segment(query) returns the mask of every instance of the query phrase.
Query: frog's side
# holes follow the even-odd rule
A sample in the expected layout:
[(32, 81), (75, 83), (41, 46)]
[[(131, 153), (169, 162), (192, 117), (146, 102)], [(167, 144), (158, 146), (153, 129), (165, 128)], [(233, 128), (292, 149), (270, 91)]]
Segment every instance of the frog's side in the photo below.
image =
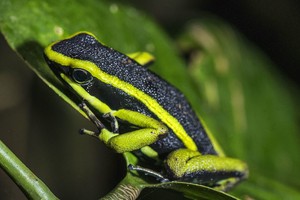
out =
[[(45, 55), (49, 65), (60, 79), (69, 86), (72, 91), (88, 103), (88, 107), (94, 112), (98, 119), (103, 120), (103, 113), (112, 123), (111, 127), (101, 128), (99, 138), (118, 152), (134, 151), (155, 159), (165, 159), (165, 165), (168, 176), (171, 180), (178, 180), (209, 185), (218, 189), (225, 190), (246, 177), (248, 173), (246, 164), (236, 159), (225, 157), (212, 136), (208, 134), (182, 93), (165, 81), (131, 58), (111, 48), (104, 46), (92, 35), (88, 33), (78, 33), (71, 37), (53, 44), (46, 48)], [(130, 130), (125, 130), (130, 126)]]

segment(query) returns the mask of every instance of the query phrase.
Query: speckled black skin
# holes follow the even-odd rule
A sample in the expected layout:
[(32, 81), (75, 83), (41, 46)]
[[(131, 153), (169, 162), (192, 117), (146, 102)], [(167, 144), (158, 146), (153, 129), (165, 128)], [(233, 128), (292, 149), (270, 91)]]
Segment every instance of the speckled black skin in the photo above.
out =
[[(51, 46), (53, 50), (69, 57), (90, 61), (96, 64), (101, 70), (122, 80), (132, 85), (150, 96), (154, 99), (166, 110), (179, 121), (186, 131), (195, 142), (199, 151), (203, 154), (217, 154), (202, 125), (194, 112), (182, 93), (174, 87), (155, 74), (139, 64), (125, 55), (111, 48), (104, 46), (89, 34), (82, 33), (70, 38), (59, 42)], [(82, 85), (91, 95), (95, 96), (108, 105), (114, 110), (123, 109), (133, 110), (159, 120), (155, 114), (153, 113), (143, 104), (133, 97), (123, 92), (121, 88), (116, 88), (101, 82), (94, 78), (89, 85)], [(165, 155), (174, 150), (180, 148), (184, 148), (183, 144), (176, 136), (170, 128), (167, 136), (159, 140), (150, 146), (160, 154)], [(63, 70), (70, 70), (69, 67)], [(66, 71), (64, 73), (71, 73)]]

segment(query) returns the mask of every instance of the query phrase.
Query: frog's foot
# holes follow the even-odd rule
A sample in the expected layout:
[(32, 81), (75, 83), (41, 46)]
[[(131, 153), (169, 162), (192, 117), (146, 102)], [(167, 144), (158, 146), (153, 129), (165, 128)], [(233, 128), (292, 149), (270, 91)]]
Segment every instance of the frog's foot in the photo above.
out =
[(85, 102), (83, 102), (78, 106), (80, 107), (82, 111), (84, 111), (89, 118), (96, 126), (98, 130), (98, 132), (96, 132), (89, 130), (82, 128), (84, 129), (80, 129), (80, 134), (84, 134), (94, 136), (92, 137), (96, 137), (98, 138), (100, 132), (101, 134), (101, 130), (105, 128), (105, 127), (102, 123), (88, 107)]
[(155, 179), (163, 183), (165, 182), (169, 182), (170, 180), (166, 178), (162, 175), (159, 173), (147, 168), (143, 168), (143, 167), (137, 165), (135, 166), (131, 164), (129, 164), (128, 167), (129, 170), (133, 170), (144, 173), (144, 175), (149, 176), (153, 176), (151, 177), (157, 178)]

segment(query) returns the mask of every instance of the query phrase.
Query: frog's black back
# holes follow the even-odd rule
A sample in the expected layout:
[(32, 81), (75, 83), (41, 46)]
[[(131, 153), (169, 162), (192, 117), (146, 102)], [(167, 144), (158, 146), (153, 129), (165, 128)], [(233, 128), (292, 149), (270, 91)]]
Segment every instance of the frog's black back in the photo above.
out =
[[(53, 45), (52, 49), (69, 57), (90, 61), (94, 63), (103, 71), (108, 74), (115, 76), (147, 94), (157, 101), (166, 111), (179, 121), (189, 136), (193, 139), (197, 146), (199, 151), (203, 154), (217, 154), (202, 125), (194, 112), (182, 93), (157, 75), (147, 69), (125, 55), (117, 51), (103, 45), (89, 34), (82, 33)], [(107, 103), (111, 108), (115, 110), (123, 108), (139, 112), (151, 117), (158, 119), (159, 118), (142, 103), (133, 97), (122, 91), (122, 88), (117, 88), (95, 80), (92, 86), (88, 86), (89, 93), (98, 98), (102, 101)], [(176, 136), (171, 129), (168, 136), (156, 142), (150, 146), (160, 154), (167, 153), (179, 148), (184, 148), (183, 143)]]

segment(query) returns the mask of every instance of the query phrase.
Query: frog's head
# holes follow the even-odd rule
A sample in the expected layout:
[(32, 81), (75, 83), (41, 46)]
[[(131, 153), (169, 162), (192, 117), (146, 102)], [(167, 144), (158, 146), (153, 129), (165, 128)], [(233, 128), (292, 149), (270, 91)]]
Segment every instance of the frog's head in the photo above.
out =
[[(118, 79), (117, 75), (122, 69), (127, 73), (132, 66), (139, 65), (129, 57), (115, 50), (104, 45), (97, 40), (94, 35), (86, 32), (80, 32), (66, 39), (54, 43), (45, 48), (44, 54), (45, 59), (48, 64), (57, 77), (69, 88), (69, 90), (77, 96), (79, 101), (85, 100), (89, 102), (99, 101), (104, 96), (101, 93), (110, 91), (112, 82), (121, 85), (122, 80)], [(146, 70), (141, 67), (141, 70)]]
[(85, 32), (81, 32), (73, 35), (68, 38), (52, 44), (47, 47), (44, 52), (44, 56), (47, 63), (51, 69), (60, 80), (72, 90), (75, 94), (80, 96), (84, 99), (85, 98), (80, 91), (83, 89), (89, 94), (93, 87), (95, 80), (94, 74), (100, 69), (95, 64), (95, 59), (103, 57), (103, 54), (105, 54), (104, 49), (109, 49), (104, 46), (90, 33)]

